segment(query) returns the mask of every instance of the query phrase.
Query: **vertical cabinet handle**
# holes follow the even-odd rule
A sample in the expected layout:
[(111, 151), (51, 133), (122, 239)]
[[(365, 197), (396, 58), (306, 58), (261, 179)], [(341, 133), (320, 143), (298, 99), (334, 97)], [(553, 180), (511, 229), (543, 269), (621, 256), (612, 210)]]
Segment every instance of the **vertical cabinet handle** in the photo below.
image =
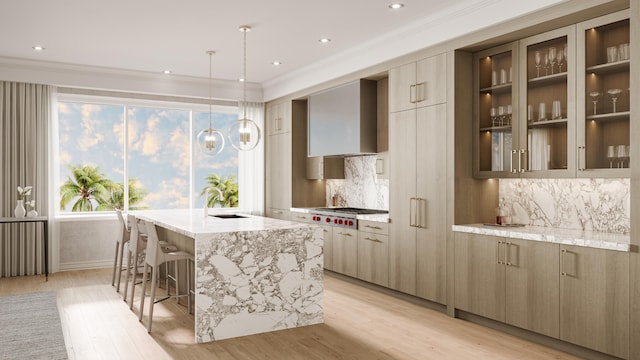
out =
[(524, 166), (523, 168), (523, 162), (522, 160), (523, 156), (526, 156), (527, 150), (525, 149), (521, 149), (519, 150), (518, 163), (519, 171), (520, 173), (524, 173), (526, 170)]
[(417, 199), (413, 197), (411, 198), (410, 199), (410, 205), (409, 218), (410, 216), (409, 224), (411, 227), (415, 227), (416, 225), (415, 213), (416, 201)]
[(497, 264), (500, 265), (505, 263), (501, 261), (500, 256), (500, 245), (504, 243), (501, 241), (497, 241), (496, 244), (496, 254)]
[(410, 103), (416, 103), (416, 94), (417, 88), (416, 90), (416, 85), (410, 85)]
[(561, 249), (560, 262), (560, 275), (563, 276), (567, 276), (567, 272), (566, 274), (564, 263), (565, 265), (564, 256), (566, 253), (567, 252), (566, 249)]
[(514, 168), (514, 154), (515, 156), (518, 152), (518, 150), (511, 150), (511, 173), (516, 173), (519, 171)]
[(512, 264), (510, 261), (510, 246), (513, 244), (510, 242), (504, 242), (505, 246), (505, 262), (506, 266), (512, 266)]
[(416, 85), (416, 102), (420, 102), (425, 101), (427, 97), (426, 94), (426, 82), (422, 82)]
[(586, 165), (585, 166), (586, 161), (585, 156), (586, 151), (585, 146), (578, 146), (578, 171), (585, 171)]

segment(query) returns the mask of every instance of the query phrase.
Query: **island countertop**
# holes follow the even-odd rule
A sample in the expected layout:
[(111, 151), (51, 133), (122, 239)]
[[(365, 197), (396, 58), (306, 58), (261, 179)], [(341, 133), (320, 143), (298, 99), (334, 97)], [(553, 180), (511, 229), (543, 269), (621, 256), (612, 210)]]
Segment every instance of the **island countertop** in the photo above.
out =
[(608, 233), (602, 232), (567, 229), (563, 229), (533, 226), (513, 227), (502, 227), (490, 226), (483, 224), (468, 224), (466, 225), (453, 225), (452, 231), (520, 239), (553, 243), (588, 247), (627, 252), (630, 251), (630, 236), (626, 234)]
[[(177, 210), (153, 210), (131, 211), (136, 217), (151, 221), (155, 224), (175, 232), (195, 239), (201, 235), (242, 231), (259, 231), (277, 229), (308, 227), (310, 225), (297, 222), (249, 215), (236, 212), (220, 211), (217, 209), (210, 209), (209, 216), (205, 219), (203, 209), (179, 209)], [(217, 218), (216, 215), (229, 215), (236, 214), (243, 218)]]

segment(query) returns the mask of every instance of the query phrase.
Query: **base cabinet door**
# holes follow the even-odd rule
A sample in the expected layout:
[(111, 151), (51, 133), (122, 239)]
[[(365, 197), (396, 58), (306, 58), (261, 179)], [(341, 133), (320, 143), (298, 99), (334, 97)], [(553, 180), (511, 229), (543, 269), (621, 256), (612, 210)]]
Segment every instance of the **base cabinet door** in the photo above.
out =
[(358, 231), (355, 229), (348, 229), (337, 227), (333, 227), (333, 260), (333, 271), (346, 275), (354, 277), (357, 277), (358, 273), (357, 272), (358, 268), (357, 264), (358, 258)]
[(389, 282), (388, 247), (388, 235), (382, 235), (373, 233), (358, 231), (358, 277), (359, 279), (387, 287)]
[(493, 236), (456, 232), (454, 242), (454, 270), (455, 274), (454, 297), (455, 308), (462, 310), (501, 322), (505, 322), (505, 268), (504, 264), (505, 256), (505, 239)]
[(522, 240), (506, 238), (505, 260), (506, 272), (506, 323), (552, 337), (559, 338), (559, 245), (543, 242)]
[(595, 350), (623, 358), (628, 358), (629, 352), (629, 291), (628, 287), (629, 275), (629, 254), (625, 252), (561, 245), (560, 250), (560, 339)]
[(332, 227), (328, 225), (321, 225), (323, 232), (323, 254), (324, 268), (328, 270), (333, 270), (333, 236)]

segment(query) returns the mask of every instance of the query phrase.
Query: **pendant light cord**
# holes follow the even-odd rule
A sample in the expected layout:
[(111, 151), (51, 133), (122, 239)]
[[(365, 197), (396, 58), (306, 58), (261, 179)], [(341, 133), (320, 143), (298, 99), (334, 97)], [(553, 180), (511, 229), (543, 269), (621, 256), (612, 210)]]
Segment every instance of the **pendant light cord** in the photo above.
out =
[(247, 78), (246, 76), (247, 58), (246, 43), (247, 33), (250, 29), (249, 25), (241, 27), (244, 34), (243, 49), (243, 105), (243, 119), (245, 123), (247, 118), (246, 113), (247, 108), (246, 99), (246, 88)]
[(208, 51), (209, 57), (209, 133), (213, 132), (212, 131), (212, 104), (211, 106), (212, 100), (212, 57), (214, 53), (213, 51)]

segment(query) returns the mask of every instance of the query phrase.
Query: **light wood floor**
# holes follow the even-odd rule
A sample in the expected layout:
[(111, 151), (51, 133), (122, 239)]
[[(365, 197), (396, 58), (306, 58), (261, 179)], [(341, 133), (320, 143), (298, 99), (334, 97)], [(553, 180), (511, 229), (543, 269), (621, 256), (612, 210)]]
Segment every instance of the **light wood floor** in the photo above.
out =
[(186, 307), (175, 305), (175, 301), (165, 301), (155, 305), (153, 332), (148, 334), (144, 325), (137, 321), (137, 304), (132, 313), (111, 285), (111, 269), (54, 273), (46, 283), (43, 276), (0, 278), (0, 296), (41, 291), (56, 291), (65, 339), (70, 359), (235, 359), (239, 360), (256, 359), (364, 359), (368, 360), (403, 359), (577, 359), (572, 356), (463, 320), (451, 318), (441, 313), (343, 280), (329, 274), (325, 278), (325, 323), (301, 328), (220, 341), (206, 344), (194, 344), (193, 316), (187, 314)]

